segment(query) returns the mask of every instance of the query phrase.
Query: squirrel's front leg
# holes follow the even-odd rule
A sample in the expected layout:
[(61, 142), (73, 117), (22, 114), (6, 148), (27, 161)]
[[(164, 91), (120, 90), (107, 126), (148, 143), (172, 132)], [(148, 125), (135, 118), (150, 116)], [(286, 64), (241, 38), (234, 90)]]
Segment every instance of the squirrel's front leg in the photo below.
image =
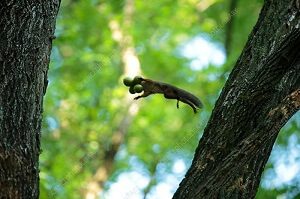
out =
[(151, 93), (152, 92), (148, 92), (144, 91), (142, 95), (135, 97), (134, 100), (138, 100), (140, 98), (146, 97), (150, 95)]

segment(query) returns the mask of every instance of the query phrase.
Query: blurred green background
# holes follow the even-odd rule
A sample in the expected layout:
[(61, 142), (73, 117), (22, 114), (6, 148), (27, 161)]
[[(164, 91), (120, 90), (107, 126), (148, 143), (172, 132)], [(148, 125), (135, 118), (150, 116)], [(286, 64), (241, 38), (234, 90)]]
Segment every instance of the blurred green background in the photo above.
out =
[[(44, 102), (44, 112), (42, 146), (43, 151), (40, 157), (41, 198), (119, 198), (138, 199), (171, 198), (191, 163), (195, 149), (208, 120), (215, 102), (251, 31), (257, 20), (263, 1), (259, 0), (230, 1), (220, 0), (155, 0), (151, 1), (115, 0), (110, 1), (88, 0), (63, 0), (57, 20), (56, 37), (53, 46), (49, 74), (49, 83)], [(287, 123), (280, 133), (262, 178), (257, 198), (300, 198), (300, 148), (299, 141), (300, 117), (299, 112)], [(128, 88), (123, 85), (122, 80), (125, 76), (132, 76), (140, 75), (156, 80), (167, 82), (192, 92), (203, 101), (204, 107), (196, 116), (188, 105), (180, 103), (180, 109), (176, 109), (176, 100), (165, 100), (162, 95), (155, 95), (133, 102), (134, 95), (128, 94)]]

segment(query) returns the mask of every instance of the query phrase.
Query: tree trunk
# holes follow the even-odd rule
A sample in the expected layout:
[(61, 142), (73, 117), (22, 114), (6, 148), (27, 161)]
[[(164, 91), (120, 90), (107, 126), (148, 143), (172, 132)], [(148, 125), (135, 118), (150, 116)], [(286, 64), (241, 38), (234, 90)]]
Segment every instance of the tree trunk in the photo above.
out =
[(259, 19), (253, 30), (243, 51), (227, 81), (217, 102), (197, 149), (191, 166), (173, 197), (175, 199), (181, 199), (226, 198), (230, 199), (235, 198), (254, 198), (258, 188), (262, 172), (271, 152), (272, 147), (281, 128), (300, 107), (300, 0), (265, 0)]
[(54, 37), (55, 21), (60, 2), (59, 0), (43, 1), (32, 1), (2, 0), (0, 4), (0, 91), (0, 162), (0, 198), (39, 198), (39, 166), (38, 161), (40, 150), (40, 142), (43, 98), (47, 85), (47, 74), (52, 41)]

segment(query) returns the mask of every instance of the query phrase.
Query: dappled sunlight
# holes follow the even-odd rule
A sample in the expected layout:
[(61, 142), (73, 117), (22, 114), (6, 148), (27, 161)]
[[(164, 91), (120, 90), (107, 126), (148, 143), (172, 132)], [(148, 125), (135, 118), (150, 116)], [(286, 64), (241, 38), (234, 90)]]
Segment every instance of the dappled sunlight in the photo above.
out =
[(181, 50), (182, 54), (186, 57), (190, 59), (191, 59), (190, 65), (191, 69), (196, 70), (200, 70), (206, 67), (210, 64), (217, 66), (221, 66), (225, 61), (225, 55), (220, 45), (216, 45), (215, 43), (208, 41), (208, 40), (204, 38), (206, 37), (198, 36), (185, 43)]
[(131, 47), (126, 49), (123, 55), (123, 59), (126, 64), (125, 69), (126, 67), (125, 74), (125, 75), (129, 77), (133, 77), (140, 73), (140, 64), (136, 54), (133, 48)]
[[(275, 146), (270, 159), (270, 162), (273, 162), (274, 166), (274, 170), (267, 169), (266, 174), (266, 178), (263, 182), (263, 186), (267, 188), (271, 188), (282, 187), (286, 185), (291, 185), (293, 184), (293, 180), (297, 178), (300, 174), (300, 145), (298, 136), (295, 135), (297, 134), (292, 134), (288, 139), (288, 145), (285, 147), (278, 145)], [(296, 114), (295, 117), (296, 119)]]

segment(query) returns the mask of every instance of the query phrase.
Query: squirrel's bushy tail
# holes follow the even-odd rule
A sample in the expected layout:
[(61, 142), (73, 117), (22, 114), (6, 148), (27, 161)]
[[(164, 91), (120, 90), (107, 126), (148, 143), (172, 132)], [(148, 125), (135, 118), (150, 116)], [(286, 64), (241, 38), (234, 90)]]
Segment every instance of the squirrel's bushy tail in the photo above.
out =
[(196, 107), (201, 108), (203, 107), (203, 105), (201, 101), (200, 102), (199, 98), (192, 94), (184, 90), (180, 89), (183, 95), (184, 93), (184, 96), (181, 96), (186, 100), (187, 100), (196, 106)]

